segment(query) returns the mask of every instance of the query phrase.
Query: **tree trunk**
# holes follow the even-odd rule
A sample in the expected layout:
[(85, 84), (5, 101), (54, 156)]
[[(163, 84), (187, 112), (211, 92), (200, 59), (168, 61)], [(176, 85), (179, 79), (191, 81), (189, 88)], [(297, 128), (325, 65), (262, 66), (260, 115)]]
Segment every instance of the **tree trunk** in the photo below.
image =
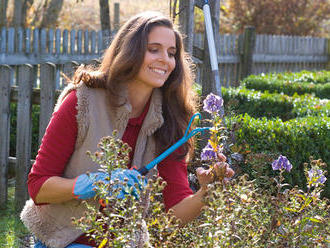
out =
[(6, 26), (7, 26), (7, 19), (6, 15), (8, 3), (8, 0), (0, 0), (0, 28)]
[(63, 5), (63, 0), (50, 0), (50, 1), (47, 6), (47, 8), (42, 17), (42, 20), (40, 26), (41, 28), (45, 28), (53, 26), (56, 22)]
[(25, 3), (25, 1), (19, 0), (15, 0), (14, 3), (14, 9), (13, 26), (16, 27), (23, 27), (25, 24), (25, 18), (26, 14), (24, 13), (23, 12), (23, 6)]
[(101, 30), (107, 30), (110, 34), (111, 29), (110, 20), (109, 1), (107, 0), (99, 0), (100, 12), (100, 18), (101, 26)]

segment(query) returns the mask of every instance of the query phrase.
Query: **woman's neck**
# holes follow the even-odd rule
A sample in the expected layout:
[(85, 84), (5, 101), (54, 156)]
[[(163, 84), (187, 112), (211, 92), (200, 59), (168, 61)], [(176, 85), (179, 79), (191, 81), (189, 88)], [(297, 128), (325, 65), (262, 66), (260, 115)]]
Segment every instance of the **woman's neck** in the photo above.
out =
[(152, 90), (154, 89), (142, 89), (138, 87), (134, 87), (134, 85), (132, 85), (128, 84), (128, 98), (130, 103), (132, 107), (132, 111), (130, 117), (130, 118), (134, 118), (140, 116), (144, 109), (144, 108), (148, 101), (152, 93)]

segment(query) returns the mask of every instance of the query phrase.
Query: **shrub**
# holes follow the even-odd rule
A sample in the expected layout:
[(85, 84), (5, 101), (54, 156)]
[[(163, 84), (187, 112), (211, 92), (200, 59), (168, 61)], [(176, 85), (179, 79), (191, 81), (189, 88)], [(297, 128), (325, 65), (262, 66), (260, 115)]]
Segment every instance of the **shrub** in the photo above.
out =
[(307, 94), (301, 96), (295, 95), (292, 97), (282, 94), (263, 92), (241, 88), (228, 88), (230, 89), (223, 88), (222, 91), (224, 100), (229, 105), (227, 109), (233, 110), (238, 113), (247, 113), (252, 116), (257, 118), (261, 117), (274, 118), (279, 117), (284, 121), (298, 117), (309, 116), (330, 116), (330, 100), (321, 100)]
[[(219, 181), (209, 185), (207, 194), (204, 199), (205, 206), (200, 217), (183, 227), (179, 227), (180, 221), (175, 219), (171, 212), (165, 214), (163, 205), (159, 202), (161, 186), (159, 180), (150, 180), (145, 188), (139, 190), (138, 199), (129, 194), (123, 199), (116, 199), (117, 193), (112, 187), (118, 182), (109, 181), (109, 185), (99, 182), (96, 188), (96, 198), (101, 200), (102, 204), (105, 208), (100, 211), (98, 207), (87, 202), (88, 210), (84, 217), (74, 221), (81, 229), (89, 233), (90, 237), (96, 240), (100, 247), (242, 247), (324, 247), (329, 241), (327, 235), (330, 229), (329, 212), (329, 204), (328, 199), (320, 199), (320, 193), (326, 178), (322, 169), (325, 165), (321, 160), (311, 161), (311, 167), (305, 164), (305, 173), (307, 184), (307, 191), (305, 192), (285, 184), (283, 174), (287, 174), (288, 167), (273, 164), (276, 177), (267, 177), (268, 187), (267, 191), (257, 187), (253, 181), (249, 181), (246, 176), (241, 176), (225, 184)], [(112, 137), (102, 138), (97, 152), (91, 156), (93, 160), (101, 165), (103, 171), (109, 174), (111, 179), (111, 172), (119, 164), (124, 164), (121, 153), (128, 154), (122, 142)], [(213, 138), (222, 134), (220, 130)], [(286, 161), (287, 166), (290, 161)]]
[[(308, 162), (311, 156), (315, 158), (321, 158), (328, 164), (327, 171), (330, 172), (330, 150), (327, 148), (330, 147), (330, 117), (321, 118), (317, 117), (310, 117), (295, 119), (285, 122), (279, 119), (269, 120), (265, 118), (256, 119), (247, 114), (240, 115), (227, 119), (227, 127), (234, 133), (236, 146), (238, 147), (243, 146), (248, 150), (255, 153), (285, 154), (295, 166), (287, 179), (290, 184), (302, 187), (305, 185), (305, 177), (303, 171), (303, 163)], [(325, 189), (325, 195), (330, 198), (330, 184), (328, 180)], [(245, 170), (249, 170), (250, 165), (247, 162)]]
[(249, 89), (254, 89), (256, 90), (283, 93), (291, 96), (295, 94), (295, 93), (301, 95), (308, 93), (320, 98), (329, 99), (330, 93), (330, 71), (311, 72), (303, 71), (298, 73), (284, 73), (280, 74), (272, 73), (268, 74), (252, 75), (248, 77), (242, 81), (242, 85)]

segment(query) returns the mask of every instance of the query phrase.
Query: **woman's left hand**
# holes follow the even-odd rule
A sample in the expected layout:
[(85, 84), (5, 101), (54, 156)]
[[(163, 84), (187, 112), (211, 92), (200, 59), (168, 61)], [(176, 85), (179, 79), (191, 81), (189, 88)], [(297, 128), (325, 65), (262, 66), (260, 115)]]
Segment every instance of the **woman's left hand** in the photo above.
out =
[(214, 164), (212, 168), (206, 170), (201, 167), (197, 168), (196, 171), (197, 176), (200, 186), (205, 186), (210, 183), (215, 181), (216, 180), (220, 180), (227, 181), (236, 173), (230, 168), (228, 163), (226, 163), (226, 158), (222, 153), (218, 153), (218, 157), (219, 161)]

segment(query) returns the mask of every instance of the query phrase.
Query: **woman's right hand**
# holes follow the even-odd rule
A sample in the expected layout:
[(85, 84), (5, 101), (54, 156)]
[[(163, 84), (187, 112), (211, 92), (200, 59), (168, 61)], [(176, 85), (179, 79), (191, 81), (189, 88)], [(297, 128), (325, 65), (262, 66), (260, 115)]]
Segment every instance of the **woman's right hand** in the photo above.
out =
[[(146, 185), (146, 181), (139, 178), (141, 177), (138, 171), (134, 170), (122, 169), (114, 169), (111, 174), (111, 181), (118, 180), (118, 183), (116, 183), (114, 188), (121, 188), (121, 190), (117, 197), (120, 199), (124, 198), (126, 194), (132, 193), (138, 199), (138, 192), (135, 186), (137, 184), (141, 190), (141, 187)], [(109, 178), (107, 178), (107, 174), (102, 172), (94, 172), (96, 173), (83, 174), (77, 177), (74, 184), (72, 192), (75, 198), (84, 200), (89, 199), (94, 197), (96, 193), (96, 182), (101, 181), (106, 184), (110, 183), (109, 182)]]

